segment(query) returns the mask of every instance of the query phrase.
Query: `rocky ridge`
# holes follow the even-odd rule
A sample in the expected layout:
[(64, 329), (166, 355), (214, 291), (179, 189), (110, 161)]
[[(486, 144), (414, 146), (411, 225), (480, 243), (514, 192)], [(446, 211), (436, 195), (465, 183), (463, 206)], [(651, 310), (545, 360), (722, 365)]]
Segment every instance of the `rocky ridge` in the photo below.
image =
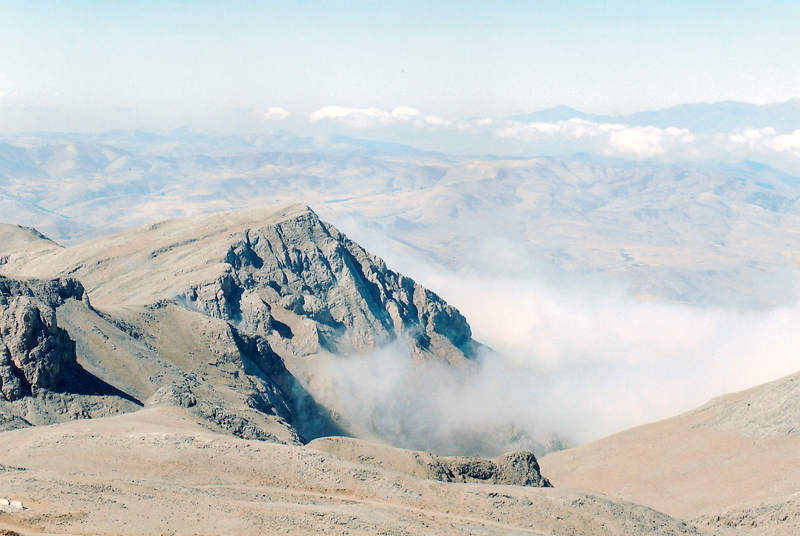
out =
[(170, 220), (86, 242), (69, 248), (33, 248), (8, 254), (0, 272), (10, 276), (79, 278), (99, 308), (123, 305), (152, 305), (162, 302), (178, 303), (191, 310), (236, 324), (243, 332), (265, 336), (276, 349), (286, 354), (306, 356), (324, 350), (338, 353), (367, 352), (398, 339), (408, 342), (409, 349), (421, 356), (435, 356), (455, 363), (475, 356), (478, 347), (463, 316), (430, 291), (386, 267), (385, 263), (342, 235), (334, 227), (321, 221), (310, 208), (298, 204), (213, 214), (178, 220)]
[(313, 335), (292, 346), (301, 354), (314, 353), (322, 348), (335, 353), (364, 352), (383, 346), (400, 337), (407, 337), (415, 352), (442, 355), (442, 349), (452, 356), (458, 351), (470, 358), (476, 350), (469, 327), (463, 316), (433, 293), (406, 277), (389, 270), (382, 260), (372, 255), (321, 220), (307, 207), (291, 207), (297, 213), (272, 225), (239, 231), (229, 237), (224, 258), (225, 268), (221, 277), (192, 286), (177, 297), (192, 307), (211, 316), (241, 323), (250, 331), (265, 336), (276, 334), (282, 338), (294, 338), (279, 318), (289, 316), (299, 316), (311, 321)]
[[(215, 429), (244, 438), (296, 443), (340, 430), (295, 377), (303, 366), (313, 367), (314, 355), (365, 353), (397, 341), (415, 355), (467, 367), (478, 349), (464, 317), (433, 293), (387, 268), (386, 264), (319, 219), (307, 206), (288, 205), (273, 208), (231, 212), (163, 222), (63, 249), (31, 229), (4, 225), (0, 254), (5, 259), (0, 271), (15, 294), (37, 294), (48, 311), (51, 329), (59, 329), (64, 344), (73, 346), (72, 357), (104, 383), (129, 397), (132, 404), (167, 404), (180, 406), (203, 417)], [(59, 278), (53, 283), (42, 282), (33, 290), (20, 283), (19, 278)], [(20, 412), (8, 412), (10, 428)], [(56, 327), (56, 316), (66, 330)], [(51, 418), (39, 422), (60, 422)]]

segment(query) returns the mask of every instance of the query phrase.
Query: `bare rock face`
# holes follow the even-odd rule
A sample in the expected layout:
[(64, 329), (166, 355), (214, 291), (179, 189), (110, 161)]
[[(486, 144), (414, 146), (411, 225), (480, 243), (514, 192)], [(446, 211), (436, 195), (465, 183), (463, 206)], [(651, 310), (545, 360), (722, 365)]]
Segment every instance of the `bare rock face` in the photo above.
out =
[(88, 300), (83, 286), (78, 280), (71, 278), (63, 278), (48, 280), (21, 280), (13, 279), (0, 275), (0, 297), (10, 298), (17, 297), (24, 297), (35, 298), (50, 308), (55, 308), (61, 305), (68, 299)]
[(449, 482), (473, 483), (477, 482), (534, 487), (552, 487), (549, 481), (541, 475), (538, 463), (533, 453), (528, 451), (517, 451), (492, 459), (485, 459), (462, 456), (454, 457), (443, 457), (432, 455), (430, 460), (420, 462), (425, 464), (427, 470), (439, 480)]
[(496, 483), (538, 487), (551, 487), (550, 482), (542, 476), (538, 462), (532, 452), (528, 451), (517, 451), (505, 454), (491, 460), (495, 467)]
[(423, 353), (433, 350), (442, 353), (457, 351), (470, 358), (475, 346), (468, 323), (458, 311), (410, 279), (388, 269), (382, 260), (372, 255), (321, 220), (308, 208), (293, 217), (274, 224), (246, 229), (231, 236), (224, 258), (227, 269), (216, 279), (193, 286), (183, 295), (188, 304), (212, 316), (242, 322), (253, 332), (265, 335), (276, 333), (285, 338), (295, 339), (294, 348), (301, 354), (313, 353), (321, 348), (340, 353), (367, 351), (382, 346), (402, 336), (408, 337), (416, 351)]
[(76, 364), (75, 345), (66, 332), (57, 325), (54, 307), (69, 297), (83, 297), (83, 289), (79, 282), (73, 280), (55, 281), (18, 281), (0, 277), (0, 396), (7, 401), (13, 401), (27, 395), (35, 394), (40, 390), (52, 390), (58, 388), (64, 374)]

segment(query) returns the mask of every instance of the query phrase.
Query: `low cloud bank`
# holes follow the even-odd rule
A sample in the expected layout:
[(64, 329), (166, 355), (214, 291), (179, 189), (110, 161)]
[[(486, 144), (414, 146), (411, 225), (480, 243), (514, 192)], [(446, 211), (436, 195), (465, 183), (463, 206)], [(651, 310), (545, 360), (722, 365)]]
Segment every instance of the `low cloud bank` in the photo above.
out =
[(637, 425), (672, 416), (694, 408), (719, 395), (748, 388), (800, 370), (800, 307), (784, 307), (761, 312), (639, 301), (626, 295), (625, 289), (600, 277), (561, 276), (557, 278), (473, 268), (455, 272), (397, 256), (389, 262), (457, 307), (470, 321), (475, 339), (492, 348), (481, 354), (478, 367), (452, 368), (433, 361), (415, 360), (398, 344), (367, 356), (343, 358), (330, 356), (318, 374), (327, 380), (316, 388), (325, 403), (339, 412), (357, 433), (406, 447), (448, 454), (494, 454), (516, 448), (533, 448), (541, 453), (552, 438), (567, 439), (573, 446)]
[(466, 147), (473, 152), (530, 156), (587, 153), (632, 160), (656, 159), (668, 162), (687, 162), (711, 160), (730, 161), (757, 160), (789, 170), (797, 170), (800, 165), (800, 130), (789, 133), (779, 133), (773, 127), (694, 132), (686, 128), (648, 126), (597, 122), (581, 118), (527, 123), (514, 120), (485, 118), (458, 119), (432, 114), (407, 106), (399, 106), (391, 110), (327, 106), (310, 113), (307, 118), (314, 124), (329, 122), (360, 131), (371, 130), (370, 136), (413, 144), (427, 150), (463, 152)]
[(462, 131), (482, 128), (492, 124), (492, 118), (481, 118), (464, 120), (458, 119), (446, 119), (436, 115), (425, 115), (418, 109), (407, 106), (399, 106), (390, 111), (374, 108), (356, 108), (337, 106), (325, 106), (309, 114), (308, 119), (313, 123), (318, 123), (322, 121), (334, 121), (347, 127), (360, 130), (394, 126), (409, 126), (416, 130), (428, 128), (438, 131), (442, 128), (450, 127), (456, 131)]
[(554, 122), (523, 124), (515, 122), (507, 122), (505, 126), (496, 130), (496, 137), (503, 139), (514, 139), (531, 144), (576, 141), (580, 141), (598, 151), (608, 155), (647, 158), (662, 156), (668, 151), (696, 141), (696, 136), (686, 129), (670, 128), (662, 129), (651, 126), (629, 126), (618, 124), (603, 124), (577, 118)]

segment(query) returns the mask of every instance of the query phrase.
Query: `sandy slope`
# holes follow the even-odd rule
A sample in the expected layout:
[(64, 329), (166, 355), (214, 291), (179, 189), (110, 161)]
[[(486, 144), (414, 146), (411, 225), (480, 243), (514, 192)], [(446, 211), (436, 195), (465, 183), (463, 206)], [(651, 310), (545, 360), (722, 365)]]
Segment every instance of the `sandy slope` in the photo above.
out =
[(557, 486), (572, 486), (595, 490), (622, 499), (646, 505), (683, 518), (700, 517), (708, 523), (744, 527), (769, 534), (797, 534), (800, 529), (800, 508), (796, 496), (800, 486), (800, 373), (745, 391), (717, 398), (701, 408), (674, 418), (629, 430), (577, 448), (548, 455), (540, 461), (543, 471)]
[(693, 527), (649, 509), (580, 491), (477, 484), (453, 484), (415, 478), (403, 473), (350, 462), (312, 448), (242, 440), (214, 433), (181, 408), (154, 407), (125, 415), (0, 433), (4, 469), (0, 471), (0, 488), (6, 496), (24, 501), (26, 511), (0, 514), (0, 529), (15, 530), (25, 535), (54, 534), (365, 534), (571, 534), (577, 535), (706, 534)]

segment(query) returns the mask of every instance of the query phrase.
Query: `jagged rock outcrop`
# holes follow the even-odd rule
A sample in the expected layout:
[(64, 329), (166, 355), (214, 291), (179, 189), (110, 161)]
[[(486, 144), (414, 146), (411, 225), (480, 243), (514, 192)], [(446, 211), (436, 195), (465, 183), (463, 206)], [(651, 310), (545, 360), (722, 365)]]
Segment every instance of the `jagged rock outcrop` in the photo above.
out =
[(401, 472), (422, 478), (447, 482), (458, 482), (463, 483), (476, 482), (535, 487), (552, 487), (549, 481), (543, 477), (534, 454), (528, 451), (516, 451), (490, 459), (461, 456), (439, 456), (426, 452), (406, 450), (356, 439), (339, 437), (326, 437), (311, 442), (307, 447), (326, 452), (340, 458), (360, 463), (364, 463)]
[[(310, 438), (339, 430), (287, 369), (283, 361), (260, 336), (245, 334), (229, 322), (207, 316), (172, 303), (161, 303), (141, 309), (126, 309), (124, 318), (105, 316), (114, 322), (103, 323), (88, 332), (73, 324), (81, 348), (111, 347), (111, 353), (89, 356), (100, 374), (121, 389), (139, 393), (146, 406), (165, 406), (180, 407), (205, 421), (214, 430), (243, 438), (300, 445)], [(66, 310), (70, 317), (76, 318), (80, 312), (73, 303)]]
[(58, 310), (77, 303), (97, 317), (89, 305), (87, 296), (80, 282), (70, 278), (47, 280), (36, 279), (18, 280), (0, 276), (0, 431), (85, 418), (106, 416), (136, 409), (141, 406), (135, 398), (113, 387), (86, 371), (79, 362), (75, 339), (58, 323)]
[(290, 217), (269, 225), (255, 225), (230, 236), (224, 258), (226, 269), (218, 278), (191, 287), (182, 296), (189, 305), (215, 317), (242, 322), (252, 331), (264, 335), (275, 333), (285, 338), (295, 338), (294, 329), (281, 319), (301, 317), (313, 321), (305, 324), (306, 338), (293, 346), (301, 353), (313, 353), (321, 347), (339, 353), (371, 350), (407, 335), (418, 352), (451, 347), (471, 358), (474, 348), (470, 328), (463, 316), (433, 293), (406, 277), (388, 269), (382, 260), (370, 254), (305, 208)]
[(49, 280), (21, 280), (13, 279), (0, 275), (0, 298), (26, 297), (35, 298), (51, 308), (55, 308), (63, 304), (67, 299), (88, 300), (88, 297), (81, 282), (73, 278), (61, 278)]
[(36, 281), (20, 281), (0, 277), (0, 398), (11, 402), (27, 395), (36, 395), (39, 390), (55, 390), (63, 383), (64, 375), (76, 366), (75, 344), (69, 337), (66, 331), (58, 327), (54, 309), (66, 299), (71, 298), (81, 299), (84, 294), (83, 288), (79, 282), (74, 280)]

